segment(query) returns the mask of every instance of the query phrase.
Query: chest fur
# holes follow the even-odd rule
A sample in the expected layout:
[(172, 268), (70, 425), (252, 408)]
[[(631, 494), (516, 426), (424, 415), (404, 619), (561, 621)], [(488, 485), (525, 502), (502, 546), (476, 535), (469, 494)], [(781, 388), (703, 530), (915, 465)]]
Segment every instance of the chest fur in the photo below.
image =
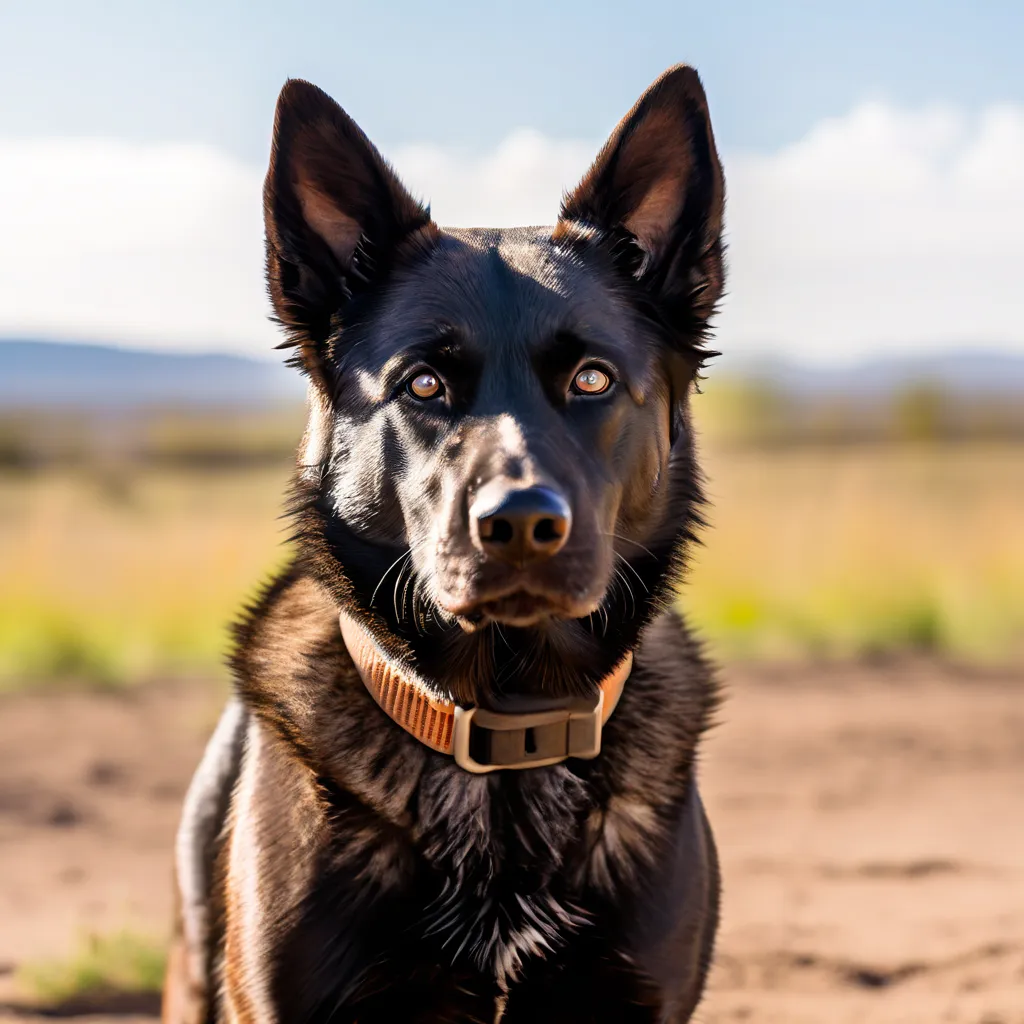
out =
[(620, 796), (602, 797), (600, 786), (565, 767), (487, 776), (468, 775), (441, 758), (425, 759), (416, 785), (407, 789), (406, 815), (394, 819), (373, 810), (351, 790), (332, 790), (314, 779), (265, 734), (250, 750), (261, 763), (247, 763), (237, 797), (251, 806), (236, 806), (236, 820), (246, 823), (234, 847), (233, 885), (240, 892), (261, 893), (262, 933), (257, 944), (275, 949), (274, 961), (291, 971), (309, 949), (345, 951), (332, 975), (358, 989), (365, 965), (385, 955), (392, 961), (426, 961), (455, 972), (475, 976), (505, 992), (535, 961), (553, 958), (575, 937), (595, 927), (605, 905), (623, 900), (657, 850), (661, 824), (651, 808), (627, 804)]

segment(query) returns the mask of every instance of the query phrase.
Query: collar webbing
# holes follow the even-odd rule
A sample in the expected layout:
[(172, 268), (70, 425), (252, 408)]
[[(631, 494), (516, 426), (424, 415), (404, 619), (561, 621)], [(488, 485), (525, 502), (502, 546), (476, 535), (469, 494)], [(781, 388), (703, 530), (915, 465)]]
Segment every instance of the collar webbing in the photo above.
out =
[(632, 651), (601, 681), (596, 698), (564, 701), (546, 710), (523, 713), (504, 713), (476, 707), (465, 708), (437, 696), (410, 670), (397, 666), (381, 651), (370, 634), (343, 611), (339, 621), (344, 642), (367, 689), (384, 712), (415, 738), (435, 751), (454, 756), (459, 765), (470, 772), (487, 772), (503, 768), (520, 769), (555, 764), (571, 757), (594, 758), (600, 751), (602, 727), (614, 711), (632, 667)]

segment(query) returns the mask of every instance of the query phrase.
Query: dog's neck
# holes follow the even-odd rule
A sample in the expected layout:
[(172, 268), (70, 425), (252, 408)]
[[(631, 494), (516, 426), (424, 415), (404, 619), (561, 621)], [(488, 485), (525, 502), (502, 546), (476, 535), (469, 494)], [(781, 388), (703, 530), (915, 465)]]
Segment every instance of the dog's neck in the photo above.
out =
[(441, 753), (453, 755), (462, 768), (477, 773), (504, 768), (528, 768), (557, 763), (570, 757), (589, 759), (600, 753), (601, 729), (616, 707), (632, 667), (633, 655), (630, 650), (598, 684), (594, 697), (575, 699), (509, 697), (504, 700), (502, 710), (463, 707), (440, 696), (412, 671), (394, 662), (376, 643), (372, 635), (343, 610), (340, 614), (340, 629), (349, 653), (367, 689), (388, 716), (420, 742)]

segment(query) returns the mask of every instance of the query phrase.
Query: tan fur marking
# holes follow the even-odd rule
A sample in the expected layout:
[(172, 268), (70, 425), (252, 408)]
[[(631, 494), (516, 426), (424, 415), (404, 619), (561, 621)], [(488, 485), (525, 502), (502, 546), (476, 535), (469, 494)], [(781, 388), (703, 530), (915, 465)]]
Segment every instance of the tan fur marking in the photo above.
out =
[(328, 455), (330, 436), (331, 412), (330, 402), (319, 383), (311, 379), (307, 389), (308, 421), (298, 452), (298, 463), (301, 475), (308, 479), (314, 480), (321, 464), (325, 461)]

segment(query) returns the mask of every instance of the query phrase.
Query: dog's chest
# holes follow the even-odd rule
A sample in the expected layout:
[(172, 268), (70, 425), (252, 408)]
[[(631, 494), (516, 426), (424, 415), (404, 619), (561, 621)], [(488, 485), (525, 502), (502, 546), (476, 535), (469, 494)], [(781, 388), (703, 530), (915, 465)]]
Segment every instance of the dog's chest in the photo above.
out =
[(438, 945), (453, 965), (462, 962), (495, 979), (502, 989), (516, 978), (528, 958), (551, 955), (587, 924), (579, 887), (585, 823), (593, 798), (584, 783), (567, 769), (531, 772), (505, 772), (498, 776), (474, 776), (458, 771), (425, 772), (418, 791), (415, 845), (422, 865), (424, 901), (419, 926), (423, 937)]

